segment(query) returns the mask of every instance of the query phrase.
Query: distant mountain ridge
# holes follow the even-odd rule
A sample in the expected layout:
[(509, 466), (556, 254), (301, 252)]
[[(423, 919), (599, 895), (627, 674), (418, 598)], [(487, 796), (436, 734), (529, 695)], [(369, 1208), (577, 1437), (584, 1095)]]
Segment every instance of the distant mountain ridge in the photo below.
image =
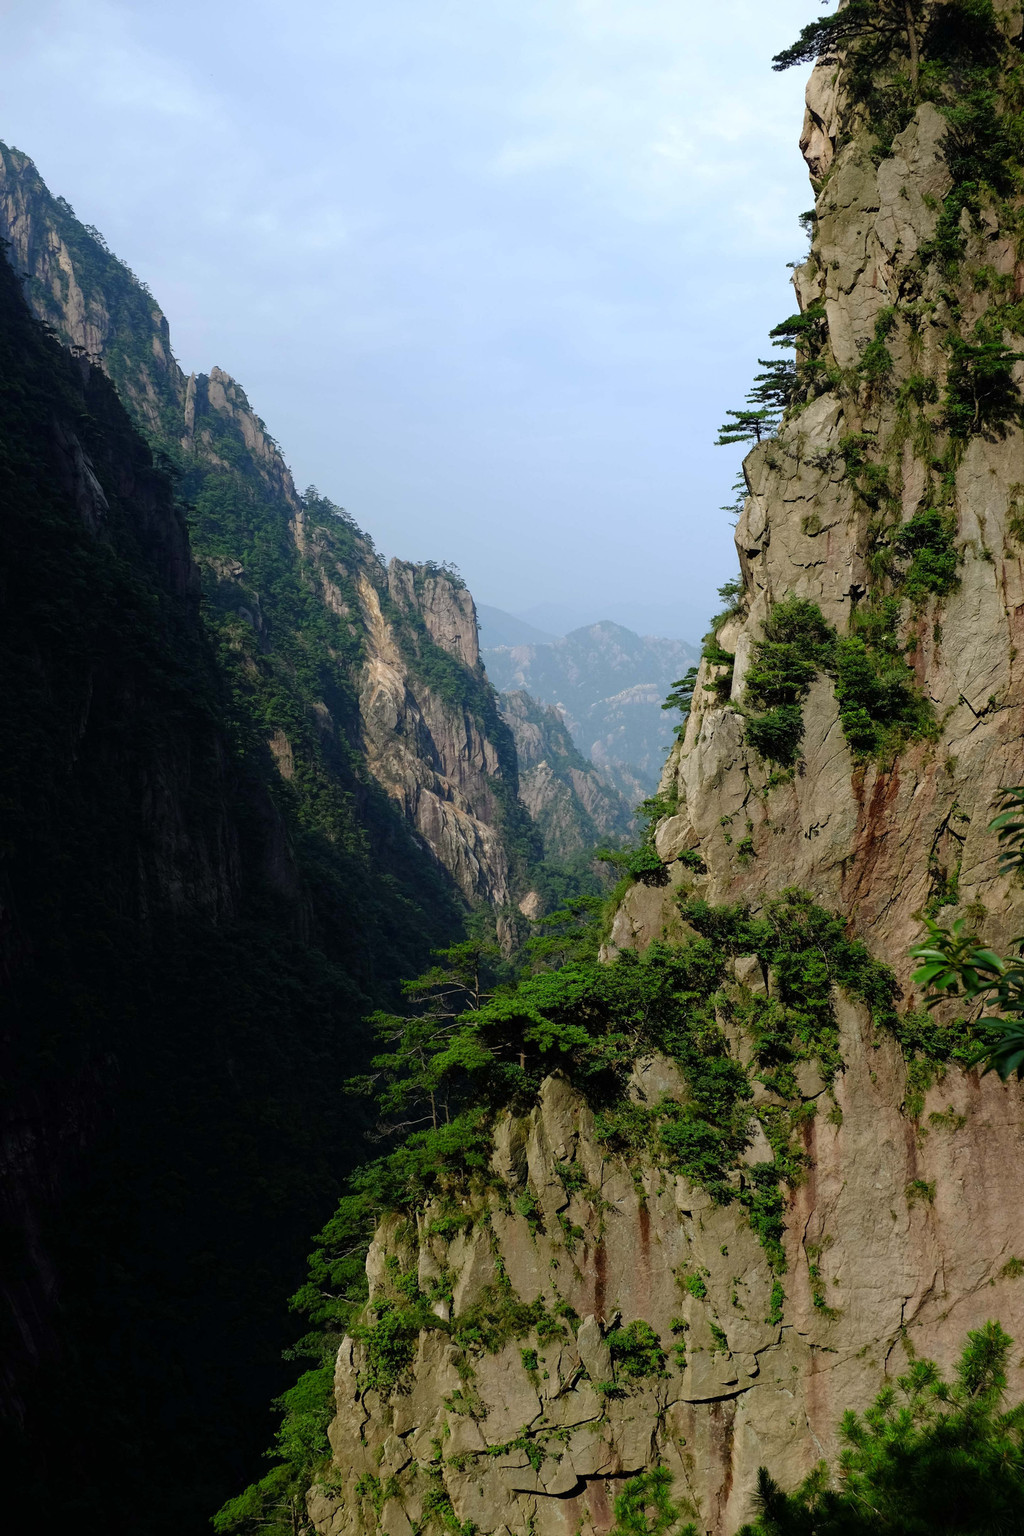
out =
[(654, 791), (672, 736), (672, 718), (660, 708), (673, 683), (699, 658), (696, 648), (683, 641), (642, 636), (608, 619), (576, 630), (545, 644), (482, 646), (481, 653), (489, 677), (502, 694), (521, 689), (543, 704), (558, 708), (578, 750), (599, 769), (607, 782), (634, 803)]
[(609, 600), (577, 598), (536, 603), (526, 608), (515, 610), (514, 616), (518, 621), (552, 632), (553, 636), (564, 636), (580, 628), (588, 628), (597, 622), (612, 622), (639, 635), (680, 640), (690, 645), (690, 637), (701, 633), (706, 626), (702, 618), (682, 611), (676, 603), (652, 602), (645, 597), (616, 597)]

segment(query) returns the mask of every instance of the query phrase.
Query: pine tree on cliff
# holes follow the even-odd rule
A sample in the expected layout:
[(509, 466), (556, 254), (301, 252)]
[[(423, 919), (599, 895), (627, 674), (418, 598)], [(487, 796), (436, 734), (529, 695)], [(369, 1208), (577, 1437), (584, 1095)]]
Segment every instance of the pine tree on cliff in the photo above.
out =
[(990, 1321), (970, 1334), (952, 1380), (946, 1380), (932, 1361), (913, 1359), (906, 1374), (886, 1385), (864, 1417), (848, 1411), (840, 1424), (841, 1454), (836, 1476), (823, 1461), (794, 1493), (785, 1493), (764, 1467), (759, 1471), (755, 1522), (741, 1528), (739, 1536), (927, 1536), (1017, 1536), (1024, 1531), (1024, 1405), (1004, 1407), (1012, 1341), (997, 1322)]
[(350, 1079), (346, 1091), (359, 1095), (375, 1095), (382, 1118), (377, 1129), (380, 1137), (406, 1133), (427, 1123), (436, 1131), (442, 1118), (446, 1124), (452, 1119), (447, 1087), (453, 1066), (476, 1067), (489, 1063), (490, 1056), (467, 1025), (493, 995), (489, 987), (499, 950), (493, 945), (471, 939), (434, 952), (435, 964), (421, 976), (404, 983), (402, 989), (412, 1006), (412, 1014), (396, 1014), (378, 1010), (368, 1019), (385, 1050), (371, 1059), (372, 1073)]
[(909, 60), (909, 76), (912, 89), (916, 92), (919, 80), (920, 52), (919, 32), (929, 7), (926, 0), (851, 0), (833, 14), (807, 24), (794, 43), (773, 58), (773, 67), (777, 72), (807, 62), (834, 63), (839, 53), (859, 44), (873, 55), (875, 62), (881, 63), (897, 48), (906, 47)]
[[(967, 1004), (996, 1010), (973, 1019), (979, 1042), (971, 1065), (984, 1064), (984, 1071), (996, 1071), (1004, 1081), (1014, 1074), (1024, 1081), (1024, 938), (1014, 939), (1011, 953), (1000, 957), (972, 930), (965, 915), (948, 927), (926, 916), (927, 938), (910, 952), (921, 963), (912, 980), (923, 989), (928, 1009), (963, 999)], [(990, 824), (989, 830), (998, 833), (1000, 873), (1019, 876), (1024, 869), (1024, 785), (1004, 788), (999, 804), (1000, 812)]]

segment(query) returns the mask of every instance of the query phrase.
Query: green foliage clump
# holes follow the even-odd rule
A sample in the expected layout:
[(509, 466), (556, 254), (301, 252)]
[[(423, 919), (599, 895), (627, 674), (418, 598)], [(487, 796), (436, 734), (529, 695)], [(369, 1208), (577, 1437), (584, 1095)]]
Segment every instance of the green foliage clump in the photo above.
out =
[(322, 1463), (329, 1454), (327, 1430), (334, 1413), (333, 1391), (334, 1357), (302, 1375), (296, 1383), (276, 1399), (274, 1405), (282, 1416), (270, 1455), (279, 1462), (272, 1470), (238, 1496), (228, 1501), (211, 1519), (218, 1536), (258, 1525), (271, 1531), (292, 1531), (304, 1516), (307, 1481), (296, 1469), (311, 1469)]
[(764, 1321), (770, 1326), (776, 1326), (782, 1323), (785, 1294), (784, 1288), (780, 1280), (776, 1279), (773, 1283), (770, 1296), (769, 1314)]
[(497, 1353), (508, 1343), (535, 1331), (541, 1344), (564, 1337), (564, 1325), (550, 1314), (542, 1297), (537, 1298), (531, 1303), (524, 1303), (515, 1295), (506, 1274), (499, 1270), (498, 1278), (493, 1285), (486, 1287), (480, 1298), (454, 1319), (450, 1330), (455, 1341), (463, 1348), (489, 1354)]
[(663, 1376), (665, 1372), (666, 1353), (661, 1346), (660, 1339), (649, 1323), (643, 1320), (635, 1320), (624, 1328), (616, 1328), (610, 1331), (607, 1338), (616, 1381), (633, 1382), (647, 1378)]
[(905, 7), (901, 0), (849, 0), (845, 7), (806, 25), (795, 42), (774, 57), (773, 68), (779, 72), (807, 62), (836, 63), (840, 54), (853, 56), (856, 67), (862, 69), (887, 62), (894, 47), (906, 45), (915, 55), (918, 47), (918, 17), (921, 6)]
[(718, 669), (704, 686), (706, 691), (712, 692), (720, 704), (728, 703), (731, 691), (734, 661), (734, 655), (723, 648), (719, 640), (719, 634), (725, 625), (743, 612), (743, 588), (742, 579), (738, 578), (723, 585), (719, 590), (719, 596), (725, 603), (725, 607), (712, 619), (710, 632), (704, 637), (702, 648), (702, 660), (711, 668)]
[(657, 794), (644, 800), (635, 809), (640, 824), (637, 844), (619, 849), (600, 849), (597, 854), (598, 861), (612, 864), (623, 871), (625, 881), (661, 887), (668, 883), (668, 870), (656, 850), (654, 838), (658, 822), (664, 817), (674, 814), (677, 807), (676, 798)]
[(853, 754), (860, 757), (887, 754), (901, 749), (907, 741), (934, 733), (932, 708), (917, 686), (898, 639), (899, 604), (896, 598), (887, 598), (868, 605), (855, 615), (853, 632), (837, 638), (832, 668), (841, 723)]
[(692, 701), (698, 674), (698, 667), (691, 667), (684, 677), (675, 681), (662, 706), (662, 710), (677, 709), (681, 712), (682, 719), (673, 728), (674, 735), (678, 738), (684, 735), (692, 705)]
[(892, 356), (887, 344), (887, 339), (896, 325), (896, 309), (887, 305), (877, 315), (872, 339), (863, 350), (857, 370), (869, 387), (877, 392), (884, 390), (890, 380), (894, 366)]
[[(783, 1271), (784, 1188), (800, 1178), (803, 1157), (794, 1138), (800, 1122), (787, 1111), (761, 1117), (773, 1151), (772, 1160), (745, 1169), (741, 1185), (733, 1177), (750, 1136), (750, 1073), (730, 1055), (718, 1018), (724, 1012), (754, 1043), (754, 1068), (762, 1081), (785, 1098), (799, 1100), (794, 1070), (800, 1061), (815, 1060), (828, 1081), (841, 1065), (833, 992), (837, 986), (869, 1007), (875, 1026), (893, 1032), (898, 1028), (896, 981), (886, 967), (873, 960), (861, 942), (848, 938), (842, 920), (816, 906), (807, 894), (792, 889), (768, 904), (760, 917), (743, 907), (714, 907), (698, 899), (687, 902), (681, 910), (699, 937), (679, 947), (652, 945), (646, 955), (665, 1002), (674, 997), (679, 1012), (652, 1016), (648, 1041), (680, 1063), (689, 1091), (685, 1105), (666, 1098), (651, 1106), (616, 1100), (598, 1114), (598, 1135), (623, 1151), (641, 1149), (698, 1184), (722, 1205), (739, 1199), (774, 1269)], [(721, 991), (729, 958), (755, 954), (772, 978), (772, 998), (752, 993), (738, 999)], [(687, 1284), (704, 1284), (696, 1275)]]
[(375, 1391), (383, 1398), (390, 1396), (415, 1357), (419, 1334), (433, 1316), (423, 1300), (418, 1295), (413, 1303), (402, 1304), (386, 1299), (373, 1304), (374, 1322), (353, 1325), (353, 1335), (362, 1343), (365, 1353), (365, 1366), (360, 1376), (361, 1389)]
[(956, 520), (952, 513), (935, 507), (923, 507), (895, 532), (893, 546), (899, 555), (910, 562), (900, 582), (902, 593), (913, 602), (920, 603), (930, 596), (946, 596), (959, 585), (955, 544)]
[(803, 599), (791, 598), (774, 605), (764, 625), (764, 637), (755, 645), (746, 677), (746, 740), (763, 758), (786, 767), (796, 762), (803, 735), (802, 704), (817, 673), (829, 663), (834, 649), (834, 634), (816, 605)]
[(663, 886), (668, 883), (668, 870), (652, 844), (647, 844), (627, 853), (624, 862), (624, 867), (630, 879), (646, 885)]
[(672, 1476), (666, 1467), (657, 1466), (626, 1481), (614, 1504), (615, 1523), (608, 1536), (698, 1536), (698, 1526), (688, 1520), (686, 1524), (681, 1523), (688, 1516), (697, 1512), (686, 1503), (672, 1501)]
[(747, 675), (747, 742), (766, 759), (788, 768), (796, 762), (804, 732), (802, 706), (814, 678), (820, 671), (832, 676), (843, 731), (856, 758), (878, 755), (900, 749), (907, 741), (934, 731), (930, 706), (917, 687), (897, 638), (900, 605), (896, 599), (883, 599), (855, 613), (850, 632), (840, 637), (825, 621), (818, 607), (805, 600), (792, 598), (774, 605), (765, 624), (763, 638), (755, 645)]
[(796, 347), (799, 352), (814, 357), (827, 340), (827, 317), (823, 300), (816, 300), (805, 310), (789, 316), (773, 328), (769, 334), (773, 344), (783, 347)]
[[(923, 96), (934, 99), (951, 115), (972, 95), (983, 98), (1005, 47), (990, 0), (849, 0), (848, 4), (806, 26), (795, 43), (778, 54), (772, 63), (777, 71), (816, 59), (841, 65), (845, 88), (853, 100), (865, 106), (876, 140), (877, 157), (890, 153), (894, 136), (907, 126)], [(968, 127), (960, 130), (964, 143), (960, 176), (965, 179), (1002, 167), (1000, 130), (989, 125), (1000, 118), (997, 111), (983, 112), (980, 100)]]
[(459, 1522), (450, 1498), (440, 1479), (436, 1478), (431, 1483), (423, 1497), (424, 1521), (438, 1525), (451, 1536), (476, 1536), (477, 1527), (471, 1521)]
[(403, 983), (402, 990), (414, 1012), (398, 1014), (380, 1010), (369, 1016), (376, 1037), (386, 1048), (370, 1059), (371, 1072), (348, 1081), (348, 1092), (375, 1096), (386, 1125), (393, 1131), (398, 1127), (408, 1130), (429, 1120), (436, 1131), (441, 1116), (450, 1121), (451, 1107), (445, 1092), (445, 1078), (437, 1063), (447, 1057), (464, 1015), (479, 1009), (491, 997), (500, 953), (495, 943), (469, 939), (435, 952), (435, 964), (419, 977)]
[[(911, 955), (921, 963), (912, 980), (925, 990), (928, 1010), (962, 997), (966, 1004), (976, 1006), (979, 1001), (997, 1011), (975, 1019), (971, 1030), (958, 1026), (960, 1057), (968, 1066), (985, 1062), (985, 1071), (996, 1070), (1004, 1081), (1014, 1074), (1024, 1080), (1024, 941), (1016, 939), (1013, 953), (1000, 957), (972, 930), (965, 915), (947, 927), (926, 916), (927, 939), (912, 948)], [(1024, 786), (1012, 786), (1001, 790), (998, 814), (989, 825), (998, 834), (1001, 872), (1014, 873), (1024, 868)]]
[(861, 941), (849, 937), (841, 918), (818, 907), (807, 893), (791, 888), (765, 904), (763, 915), (754, 916), (744, 907), (712, 907), (699, 899), (688, 902), (684, 915), (698, 931), (735, 955), (755, 955), (772, 977), (772, 997), (756, 994), (732, 1007), (745, 1030), (753, 1036), (757, 1064), (769, 1075), (764, 1079), (785, 1097), (794, 1095), (793, 1067), (799, 1060), (816, 1059), (829, 1079), (841, 1065), (832, 990), (838, 986), (868, 1007), (876, 1027), (892, 1031), (897, 1019), (895, 1004), (898, 992), (891, 970), (872, 958)]
[(991, 325), (982, 320), (977, 323), (973, 342), (953, 333), (948, 339), (949, 360), (944, 397), (944, 419), (953, 440), (962, 442), (978, 433), (992, 440), (1003, 438), (1011, 427), (1024, 421), (1024, 402), (1013, 377), (1013, 367), (1024, 355), (1007, 347), (999, 334), (993, 334)]
[(970, 1334), (952, 1381), (944, 1377), (933, 1361), (915, 1360), (895, 1384), (886, 1385), (864, 1417), (847, 1411), (839, 1427), (843, 1447), (835, 1474), (822, 1462), (796, 1491), (787, 1495), (763, 1467), (759, 1471), (755, 1521), (743, 1527), (740, 1536), (807, 1536), (827, 1532), (842, 1536), (880, 1536), (891, 1531), (906, 1536), (988, 1536), (991, 1532), (1024, 1533), (1024, 1405), (1004, 1409), (1009, 1355), (1013, 1340), (992, 1320)]

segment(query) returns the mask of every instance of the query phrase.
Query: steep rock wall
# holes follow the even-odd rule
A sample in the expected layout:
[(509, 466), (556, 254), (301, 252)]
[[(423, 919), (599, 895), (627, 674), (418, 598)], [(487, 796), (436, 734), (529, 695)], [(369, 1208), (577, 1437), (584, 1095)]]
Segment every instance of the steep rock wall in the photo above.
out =
[(633, 818), (630, 804), (575, 747), (562, 714), (552, 707), (540, 705), (524, 690), (513, 690), (499, 695), (501, 714), (513, 733), (520, 770), (520, 797), (543, 834), (548, 855), (565, 856), (588, 851), (605, 842), (620, 842), (631, 830)]
[(453, 876), (465, 898), (505, 905), (510, 901), (509, 864), (498, 823), (501, 818), (493, 784), (503, 771), (497, 748), (472, 710), (442, 698), (428, 682), (414, 679), (390, 612), (419, 620), (431, 642), (474, 676), (482, 675), (476, 641), (476, 619), (471, 594), (447, 577), (423, 573), (422, 569), (394, 560), (388, 566), (386, 616), (377, 587), (366, 577), (359, 583), (359, 597), (369, 642), (360, 691), (362, 734), (368, 766)]
[(492, 709), (489, 722), (427, 686), (381, 616), (381, 597), (423, 625), (426, 639), (458, 663), (470, 688), (482, 678), (472, 597), (442, 569), (395, 562), (385, 571), (369, 539), (321, 498), (300, 497), (279, 449), (237, 382), (221, 369), (186, 376), (173, 357), (168, 323), (149, 291), (106, 247), (99, 232), (81, 224), (66, 201), (52, 197), (29, 158), (0, 145), (0, 230), (31, 307), (71, 347), (101, 365), (144, 430), (178, 468), (185, 497), (196, 505), (192, 542), (215, 613), (233, 632), (237, 619), (255, 631), (259, 643), (248, 659), (249, 668), (271, 671), (274, 688), (295, 691), (287, 660), (275, 670), (273, 657), (294, 641), (295, 610), (277, 611), (251, 531), (261, 524), (275, 533), (279, 562), (346, 624), (355, 643), (344, 702), (320, 694), (295, 700), (308, 725), (309, 749), (282, 709), (266, 731), (266, 747), (296, 789), (307, 772), (330, 783), (336, 775), (319, 750), (324, 734), (349, 745), (466, 900), (502, 907), (510, 901), (509, 864), (489, 777), (498, 772), (498, 745), (487, 736), (504, 730)]
[[(735, 534), (743, 581), (741, 608), (718, 633), (719, 648), (735, 657), (725, 703), (714, 685), (726, 669), (704, 661), (685, 735), (668, 760), (660, 791), (678, 806), (656, 829), (656, 845), (678, 881), (685, 875), (674, 861), (685, 850), (698, 850), (707, 872), (694, 882), (711, 901), (755, 899), (786, 884), (799, 884), (844, 913), (905, 981), (921, 908), (971, 910), (998, 943), (1018, 932), (1019, 894), (1000, 874), (988, 824), (999, 788), (1024, 778), (1021, 641), (1024, 624), (1024, 550), (1018, 534), (1024, 447), (1020, 427), (970, 437), (947, 470), (942, 502), (956, 522), (957, 589), (912, 602), (871, 574), (871, 557), (879, 543), (878, 516), (849, 462), (853, 438), (862, 439), (875, 466), (886, 472), (897, 506), (886, 510), (896, 529), (938, 499), (936, 468), (951, 336), (967, 336), (993, 303), (992, 282), (1012, 296), (1024, 290), (1016, 242), (990, 206), (966, 225), (964, 265), (956, 282), (918, 251), (934, 234), (952, 180), (942, 152), (947, 120), (927, 102), (877, 165), (864, 131), (833, 152), (840, 129), (830, 72), (819, 66), (812, 78), (803, 144), (813, 169), (829, 173), (819, 192), (812, 256), (794, 275), (802, 312), (819, 303), (827, 316), (828, 360), (847, 375), (862, 360), (883, 311), (897, 318), (886, 340), (894, 371), (883, 392), (849, 381), (819, 395), (744, 461), (749, 492)], [(931, 708), (936, 734), (879, 757), (857, 758), (843, 730), (832, 680), (819, 674), (803, 706), (804, 738), (788, 783), (750, 746), (745, 727), (747, 672), (773, 606), (794, 596), (811, 602), (843, 634), (875, 589), (899, 603), (898, 629), (918, 686)], [(672, 918), (673, 894), (658, 902), (639, 889), (623, 905), (611, 937), (617, 945), (648, 941)], [(931, 403), (907, 406), (908, 394), (921, 379), (937, 381)], [(1003, 330), (1011, 346), (1021, 347), (1018, 315)], [(1018, 389), (1024, 380), (1024, 362), (1011, 369)], [(752, 840), (752, 857), (738, 851), (745, 837)], [(952, 886), (958, 900), (941, 902)]]
[[(315, 1528), (332, 1536), (374, 1528), (402, 1536), (428, 1518), (514, 1533), (608, 1531), (622, 1477), (664, 1463), (702, 1531), (727, 1536), (748, 1516), (759, 1463), (790, 1486), (836, 1447), (842, 1410), (864, 1408), (915, 1352), (952, 1366), (967, 1330), (994, 1316), (1020, 1341), (1024, 1327), (1024, 1227), (1013, 1191), (1024, 1148), (1022, 1089), (946, 1064), (915, 1075), (895, 1040), (875, 1030), (860, 1005), (836, 995), (841, 1067), (831, 1085), (811, 1062), (800, 1065), (795, 1107), (808, 1169), (786, 1196), (784, 1295), (740, 1208), (746, 1169), (731, 1172), (736, 1198), (719, 1204), (642, 1147), (626, 1160), (609, 1151), (584, 1100), (553, 1077), (530, 1116), (498, 1121), (493, 1168), (501, 1187), (466, 1200), (464, 1232), (452, 1239), (450, 1210), (381, 1223), (367, 1267), (376, 1306), (413, 1270), (439, 1321), (419, 1334), (414, 1360), (391, 1391), (376, 1385), (366, 1338), (347, 1340), (338, 1357), (332, 1470), (310, 1496)], [(844, 918), (904, 984), (900, 1008), (912, 1008), (907, 949), (919, 933), (922, 908), (947, 920), (962, 914), (999, 944), (1021, 931), (1020, 885), (1000, 875), (988, 825), (999, 786), (1024, 781), (1024, 725), (1019, 652), (1024, 599), (1021, 533), (1024, 456), (1019, 397), (1024, 363), (1006, 358), (1007, 415), (986, 420), (975, 390), (973, 423), (956, 425), (964, 397), (953, 364), (988, 336), (1011, 352), (1024, 350), (1016, 194), (954, 205), (948, 117), (925, 100), (883, 150), (834, 68), (813, 72), (802, 141), (817, 201), (811, 256), (794, 274), (800, 309), (798, 368), (815, 381), (744, 464), (748, 493), (736, 533), (742, 588), (703, 660), (687, 727), (661, 779), (664, 814), (652, 831), (664, 881), (637, 881), (614, 914), (607, 956), (689, 933), (681, 900), (752, 904), (797, 884)], [(768, 707), (749, 680), (788, 659), (768, 652), (780, 604), (814, 604), (826, 660), (777, 698), (798, 708), (801, 734), (789, 758), (761, 753), (751, 725)], [(616, 1329), (647, 1322), (665, 1351), (664, 1370), (621, 1376), (610, 1348)], [(887, 668), (904, 714), (854, 685), (833, 658), (843, 636), (859, 642), (875, 677)], [(501, 1309), (502, 1295), (538, 1309), (530, 1326), (481, 1340), (474, 1302)], [(939, 512), (945, 575), (921, 577), (908, 524)], [(668, 1062), (640, 1063), (633, 1094), (649, 1104), (688, 1093)], [(755, 1082), (746, 1165), (765, 1158), (772, 1090)], [(772, 991), (753, 956), (736, 959), (731, 997)], [(755, 1046), (722, 1010), (734, 1058), (747, 1063)], [(998, 5), (1005, 37), (1020, 37), (1020, 6)], [(1019, 1365), (1009, 1389), (1024, 1391)]]
[[(775, 1314), (772, 1276), (749, 1226), (687, 1180), (613, 1156), (595, 1135), (593, 1111), (562, 1079), (549, 1079), (532, 1114), (497, 1125), (494, 1171), (504, 1184), (503, 1197), (466, 1205), (464, 1232), (453, 1240), (435, 1233), (451, 1227), (451, 1214), (431, 1203), (410, 1222), (383, 1223), (370, 1254), (371, 1302), (386, 1300), (399, 1273), (416, 1272), (423, 1293), (437, 1287), (439, 1327), (423, 1331), (402, 1387), (389, 1396), (366, 1385), (367, 1348), (348, 1339), (337, 1356), (333, 1478), (314, 1491), (309, 1508), (317, 1531), (337, 1536), (378, 1528), (390, 1536), (408, 1536), (445, 1495), (456, 1518), (486, 1531), (535, 1531), (541, 1536), (608, 1530), (623, 1478), (665, 1464), (702, 1531), (732, 1531), (748, 1517), (759, 1464), (790, 1485), (836, 1448), (837, 1421), (846, 1407), (870, 1402), (883, 1377), (903, 1367), (911, 1350), (952, 1365), (965, 1332), (995, 1315), (1019, 1338), (1024, 1327), (1023, 1230), (1013, 1191), (1024, 1146), (1024, 1121), (998, 1084), (956, 1075), (929, 1096), (929, 1105), (967, 1119), (966, 1130), (936, 1129), (919, 1140), (902, 1112), (905, 1071), (894, 1047), (878, 1048), (853, 1008), (841, 1016), (845, 1069), (835, 1093), (843, 1121), (807, 1121), (814, 1173), (798, 1193), (787, 1222), (787, 1295), (782, 1317)], [(543, 1321), (488, 1349), (456, 1325), (504, 1285), (543, 1314)], [(639, 1320), (651, 1325), (667, 1351), (664, 1372), (613, 1390), (609, 1333)], [(637, 1070), (637, 1100), (686, 1091), (666, 1064), (648, 1060)], [(934, 1181), (935, 1202), (907, 1200), (913, 1180)], [(1024, 1375), (1016, 1365), (1010, 1391), (1024, 1391)]]

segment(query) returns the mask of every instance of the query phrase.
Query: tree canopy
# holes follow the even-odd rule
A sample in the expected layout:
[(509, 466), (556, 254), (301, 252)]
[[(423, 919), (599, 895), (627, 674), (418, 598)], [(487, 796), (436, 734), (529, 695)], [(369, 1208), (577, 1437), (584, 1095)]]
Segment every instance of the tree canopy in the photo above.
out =
[(774, 57), (773, 70), (780, 71), (808, 62), (833, 63), (839, 53), (857, 45), (886, 60), (894, 47), (906, 44), (911, 82), (916, 90), (919, 73), (919, 30), (929, 5), (927, 0), (848, 0), (847, 4), (830, 15), (807, 24), (795, 42)]
[(799, 1488), (787, 1495), (764, 1468), (759, 1471), (756, 1520), (742, 1528), (739, 1536), (936, 1536), (1013, 1536), (1024, 1531), (1024, 1404), (1004, 1408), (1009, 1356), (1013, 1341), (996, 1322), (991, 1321), (970, 1334), (952, 1379), (947, 1379), (931, 1360), (913, 1360), (906, 1374), (884, 1387), (864, 1416), (848, 1411), (839, 1426), (842, 1449), (836, 1470), (821, 1462)]
[[(962, 998), (966, 1004), (996, 1010), (975, 1019), (983, 1041), (973, 1059), (988, 1071), (995, 1070), (1004, 1081), (1014, 1074), (1024, 1080), (1024, 936), (1015, 940), (1010, 955), (1001, 956), (983, 942), (963, 916), (948, 927), (931, 918), (925, 918), (928, 937), (910, 951), (921, 963), (912, 980), (925, 990), (929, 1009)], [(990, 824), (1000, 843), (1000, 867), (1003, 873), (1013, 873), (1024, 868), (1024, 785), (1003, 789), (997, 815)]]

